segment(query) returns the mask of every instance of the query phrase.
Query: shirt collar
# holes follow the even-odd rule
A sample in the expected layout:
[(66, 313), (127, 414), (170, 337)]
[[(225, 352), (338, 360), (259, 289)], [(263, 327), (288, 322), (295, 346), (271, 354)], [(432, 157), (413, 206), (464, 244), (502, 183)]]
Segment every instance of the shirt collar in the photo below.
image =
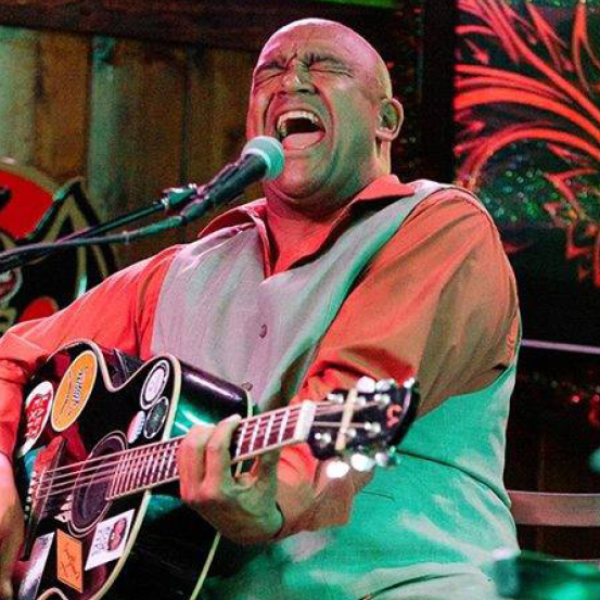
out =
[[(414, 187), (411, 183), (404, 184), (394, 175), (385, 175), (375, 180), (355, 196), (340, 212), (337, 217), (328, 223), (322, 233), (317, 238), (314, 247), (306, 246), (299, 255), (293, 264), (318, 252), (330, 239), (336, 230), (343, 225), (354, 212), (365, 209), (377, 202), (405, 197), (414, 194)], [(266, 275), (271, 274), (271, 254), (267, 223), (267, 201), (263, 198), (258, 200), (236, 207), (217, 217), (202, 230), (198, 236), (202, 238), (221, 229), (251, 225), (255, 225), (261, 239)]]
[[(349, 202), (336, 220), (331, 223), (331, 230), (352, 210), (358, 205), (390, 198), (399, 198), (414, 194), (414, 186), (409, 183), (403, 183), (394, 175), (385, 175), (375, 180), (360, 192)], [(266, 199), (262, 198), (252, 202), (236, 207), (216, 217), (201, 231), (198, 237), (204, 237), (221, 229), (253, 223), (257, 226), (260, 221), (265, 229), (266, 219)]]

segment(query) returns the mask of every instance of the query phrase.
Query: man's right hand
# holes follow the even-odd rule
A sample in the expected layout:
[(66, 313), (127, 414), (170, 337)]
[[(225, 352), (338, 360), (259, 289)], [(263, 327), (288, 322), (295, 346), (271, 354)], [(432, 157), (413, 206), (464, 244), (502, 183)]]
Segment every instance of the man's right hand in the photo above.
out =
[(12, 466), (7, 456), (0, 452), (0, 600), (13, 599), (13, 591), (11, 581), (12, 572), (20, 550), (23, 539), (24, 523), (24, 517), (14, 481), (14, 475)]

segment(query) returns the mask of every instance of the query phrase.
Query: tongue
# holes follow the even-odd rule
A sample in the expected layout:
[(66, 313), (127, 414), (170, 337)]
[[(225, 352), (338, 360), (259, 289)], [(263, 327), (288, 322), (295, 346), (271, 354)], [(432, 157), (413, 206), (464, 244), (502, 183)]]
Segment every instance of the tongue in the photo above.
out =
[(313, 145), (320, 141), (324, 135), (322, 131), (313, 131), (315, 132), (299, 133), (292, 133), (285, 137), (282, 142), (284, 149), (290, 149), (301, 150)]

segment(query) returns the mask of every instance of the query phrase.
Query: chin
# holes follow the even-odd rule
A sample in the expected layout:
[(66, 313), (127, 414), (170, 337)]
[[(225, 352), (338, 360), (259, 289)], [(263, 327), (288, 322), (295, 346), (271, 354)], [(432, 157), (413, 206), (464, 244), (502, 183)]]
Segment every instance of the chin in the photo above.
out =
[(267, 191), (272, 193), (288, 203), (298, 205), (305, 205), (307, 200), (314, 196), (319, 190), (321, 186), (318, 182), (309, 181), (305, 178), (295, 177), (287, 177), (284, 175), (268, 186)]

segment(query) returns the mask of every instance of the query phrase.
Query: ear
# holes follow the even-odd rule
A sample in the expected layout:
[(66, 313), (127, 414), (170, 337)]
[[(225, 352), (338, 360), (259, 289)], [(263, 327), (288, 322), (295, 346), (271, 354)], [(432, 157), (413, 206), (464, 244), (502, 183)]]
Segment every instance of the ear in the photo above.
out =
[(380, 141), (392, 142), (398, 136), (404, 119), (404, 112), (401, 103), (395, 98), (386, 98), (381, 101), (379, 120), (379, 124), (376, 130), (376, 138)]

